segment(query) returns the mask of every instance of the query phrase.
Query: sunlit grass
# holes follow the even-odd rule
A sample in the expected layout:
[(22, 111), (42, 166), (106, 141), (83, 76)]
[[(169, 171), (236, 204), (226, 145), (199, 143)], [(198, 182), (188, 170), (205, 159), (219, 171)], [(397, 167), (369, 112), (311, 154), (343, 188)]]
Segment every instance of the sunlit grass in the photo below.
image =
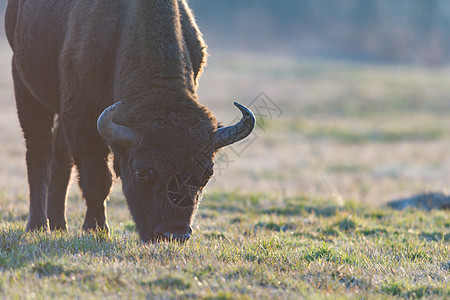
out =
[[(33, 293), (39, 297), (56, 296), (90, 297), (94, 295), (136, 297), (244, 297), (257, 298), (312, 296), (349, 296), (448, 297), (450, 292), (448, 284), (450, 225), (446, 212), (436, 211), (426, 214), (420, 211), (397, 212), (389, 210), (368, 209), (350, 202), (339, 205), (328, 199), (311, 199), (305, 196), (285, 199), (260, 194), (226, 193), (216, 191), (204, 200), (192, 239), (186, 244), (145, 244), (140, 242), (136, 235), (130, 235), (133, 226), (125, 224), (113, 229), (111, 236), (100, 234), (84, 234), (75, 229), (65, 233), (24, 233), (24, 223), (0, 220), (0, 290), (10, 297), (28, 297)], [(226, 204), (231, 202), (235, 210)]]

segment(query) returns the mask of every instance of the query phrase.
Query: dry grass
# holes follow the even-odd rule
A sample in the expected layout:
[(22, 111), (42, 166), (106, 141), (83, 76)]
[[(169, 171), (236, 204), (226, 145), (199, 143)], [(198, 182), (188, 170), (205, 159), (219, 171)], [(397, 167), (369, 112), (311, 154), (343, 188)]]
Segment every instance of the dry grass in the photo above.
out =
[(230, 105), (231, 100), (239, 99), (244, 103), (249, 103), (263, 90), (284, 111), (281, 117), (274, 116), (271, 120), (265, 119), (265, 131), (257, 129), (258, 139), (239, 157), (228, 151), (229, 156), (233, 163), (216, 184), (217, 188), (237, 188), (251, 190), (277, 191), (290, 195), (304, 193), (321, 197), (337, 196), (371, 205), (377, 205), (390, 199), (430, 190), (447, 192), (450, 179), (450, 156), (448, 150), (450, 146), (450, 69), (426, 69), (418, 67), (379, 66), (327, 61), (308, 61), (279, 57), (220, 54), (211, 58), (200, 88), (201, 99), (208, 104), (222, 120), (231, 121), (236, 113)]

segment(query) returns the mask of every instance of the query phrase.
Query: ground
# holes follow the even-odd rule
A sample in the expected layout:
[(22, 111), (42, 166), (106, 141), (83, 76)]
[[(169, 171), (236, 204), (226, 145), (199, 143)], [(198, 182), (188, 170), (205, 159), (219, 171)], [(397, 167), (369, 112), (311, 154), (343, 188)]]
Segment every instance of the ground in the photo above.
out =
[(426, 192), (449, 193), (450, 171), (450, 68), (429, 69), (424, 67), (374, 65), (362, 63), (299, 59), (277, 55), (217, 52), (211, 49), (211, 58), (200, 83), (201, 102), (207, 105), (224, 125), (232, 122), (240, 115), (231, 102), (238, 101), (251, 107), (258, 116), (258, 128), (246, 141), (222, 152), (216, 159), (215, 177), (208, 186), (195, 221), (193, 237), (186, 245), (140, 243), (117, 181), (108, 206), (111, 234), (85, 235), (80, 230), (85, 208), (75, 183), (71, 189), (68, 206), (69, 233), (24, 233), (28, 210), (28, 197), (23, 140), (16, 117), (9, 66), (10, 52), (3, 41), (0, 48), (0, 265), (0, 295), (4, 298), (78, 297), (83, 298), (209, 298), (213, 299), (260, 298), (442, 298), (450, 297), (449, 272), (450, 216), (446, 210), (422, 211), (414, 208), (404, 211), (396, 211), (386, 207), (387, 201)]

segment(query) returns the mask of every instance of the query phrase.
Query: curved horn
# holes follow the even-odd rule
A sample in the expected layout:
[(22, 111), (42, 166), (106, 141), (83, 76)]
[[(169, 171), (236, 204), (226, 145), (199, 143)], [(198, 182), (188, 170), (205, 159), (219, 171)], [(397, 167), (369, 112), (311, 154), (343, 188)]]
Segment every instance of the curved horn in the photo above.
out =
[(136, 144), (139, 142), (139, 138), (137, 134), (130, 128), (113, 122), (113, 119), (119, 106), (120, 106), (121, 102), (120, 101), (105, 109), (102, 113), (98, 118), (97, 123), (97, 128), (99, 132), (107, 141), (118, 144), (124, 146), (131, 146)]
[(240, 110), (243, 115), (242, 119), (236, 124), (227, 127), (219, 128), (216, 132), (214, 138), (214, 145), (217, 150), (223, 147), (237, 142), (245, 138), (251, 133), (254, 128), (255, 124), (255, 118), (253, 114), (249, 109), (242, 105), (234, 101), (234, 105)]

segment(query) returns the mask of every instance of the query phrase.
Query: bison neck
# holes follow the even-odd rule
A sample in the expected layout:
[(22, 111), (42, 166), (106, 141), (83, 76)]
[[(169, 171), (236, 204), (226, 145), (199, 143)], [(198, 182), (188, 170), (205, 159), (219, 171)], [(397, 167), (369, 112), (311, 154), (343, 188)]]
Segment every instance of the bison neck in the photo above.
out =
[(186, 44), (183, 37), (177, 0), (135, 0), (129, 2), (127, 14), (121, 35), (119, 53), (117, 57), (116, 90), (116, 97), (129, 100), (138, 99), (148, 99), (155, 94), (195, 94), (195, 85), (192, 65)]

